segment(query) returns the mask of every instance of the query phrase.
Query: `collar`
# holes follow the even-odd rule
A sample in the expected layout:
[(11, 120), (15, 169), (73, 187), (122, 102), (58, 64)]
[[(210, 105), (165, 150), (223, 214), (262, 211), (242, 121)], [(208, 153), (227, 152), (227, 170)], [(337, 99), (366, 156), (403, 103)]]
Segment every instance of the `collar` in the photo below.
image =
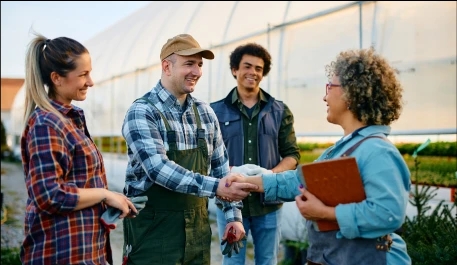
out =
[[(167, 105), (168, 106), (176, 106), (177, 109), (181, 109), (181, 106), (179, 102), (176, 97), (161, 84), (161, 80), (159, 80), (155, 88), (154, 89), (156, 90), (158, 97), (162, 102), (162, 103)], [(188, 108), (193, 105), (194, 100), (192, 96), (189, 94), (187, 94), (185, 108)]]
[(386, 125), (370, 125), (358, 129), (351, 133), (352, 134), (348, 137), (343, 137), (335, 143), (338, 144), (348, 141), (359, 135), (363, 137), (366, 137), (370, 135), (379, 134), (383, 134), (387, 137), (390, 133), (391, 129), (391, 127)]
[(72, 111), (74, 111), (81, 115), (82, 115), (82, 109), (81, 109), (78, 107), (71, 104), (69, 105), (65, 105), (62, 103), (54, 99), (50, 99), (50, 102), (51, 104), (54, 108), (65, 116), (69, 116), (67, 115)]
[[(391, 127), (386, 125), (369, 125), (371, 126), (367, 126), (357, 132), (357, 135), (361, 135), (362, 136), (364, 137), (375, 134), (383, 134), (386, 136), (388, 136), (389, 135), (391, 131)], [(356, 136), (356, 135), (352, 135), (355, 136)]]
[[(231, 93), (231, 96), (228, 97), (231, 98), (230, 104), (237, 106), (236, 105), (238, 101), (242, 102), (239, 99), (237, 88), (238, 87), (234, 87), (230, 93)], [(259, 91), (259, 96), (261, 104), (261, 105), (265, 105), (268, 101), (269, 97), (269, 95), (261, 89)]]

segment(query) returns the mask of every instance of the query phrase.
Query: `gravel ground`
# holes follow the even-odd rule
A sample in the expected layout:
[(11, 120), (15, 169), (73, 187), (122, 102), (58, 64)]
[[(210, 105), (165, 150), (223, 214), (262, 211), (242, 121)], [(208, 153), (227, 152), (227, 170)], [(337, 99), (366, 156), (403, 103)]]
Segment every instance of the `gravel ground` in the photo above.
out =
[(3, 205), (6, 209), (6, 216), (7, 218), (4, 224), (2, 219), (1, 232), (1, 247), (17, 247), (21, 245), (23, 234), (23, 224), (27, 195), (22, 172), (22, 168), (20, 164), (6, 162), (2, 161), (1, 164), (1, 191), (3, 194)]

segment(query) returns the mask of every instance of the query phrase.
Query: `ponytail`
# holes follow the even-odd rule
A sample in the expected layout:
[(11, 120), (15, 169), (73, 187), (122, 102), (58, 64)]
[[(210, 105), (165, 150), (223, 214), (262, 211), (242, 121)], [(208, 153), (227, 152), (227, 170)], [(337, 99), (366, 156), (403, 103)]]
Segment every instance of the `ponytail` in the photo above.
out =
[(80, 43), (73, 39), (65, 37), (61, 37), (50, 40), (39, 34), (35, 33), (36, 36), (29, 44), (26, 56), (26, 65), (25, 84), (26, 93), (24, 119), (28, 120), (32, 112), (37, 107), (55, 114), (63, 121), (67, 120), (63, 116), (49, 101), (56, 96), (55, 86), (51, 79), (51, 73), (55, 72), (62, 77), (66, 77), (68, 73), (76, 69), (77, 65), (76, 60), (84, 53), (88, 53), (88, 50)]

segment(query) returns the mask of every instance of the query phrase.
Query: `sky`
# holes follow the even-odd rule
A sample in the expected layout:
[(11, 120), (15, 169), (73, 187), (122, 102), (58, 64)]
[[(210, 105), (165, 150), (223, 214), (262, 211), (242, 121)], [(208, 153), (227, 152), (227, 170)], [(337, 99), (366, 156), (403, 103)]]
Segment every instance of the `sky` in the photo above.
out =
[(1, 1), (1, 78), (25, 78), (25, 72), (24, 68), (25, 62), (25, 55), (27, 46), (34, 36), (33, 31), (41, 34), (50, 39), (62, 36), (70, 37), (82, 43), (94, 37), (101, 32), (145, 6), (152, 1), (57, 1), (53, 2), (49, 1)]

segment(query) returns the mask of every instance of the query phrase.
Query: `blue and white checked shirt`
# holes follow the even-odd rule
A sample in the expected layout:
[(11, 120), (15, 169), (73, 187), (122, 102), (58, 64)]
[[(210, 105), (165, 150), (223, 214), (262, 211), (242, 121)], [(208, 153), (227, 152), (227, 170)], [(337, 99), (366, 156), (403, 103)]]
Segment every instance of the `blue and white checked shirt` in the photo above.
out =
[[(228, 155), (222, 137), (216, 115), (208, 104), (189, 95), (187, 97), (185, 107), (181, 107), (177, 99), (164, 88), (159, 80), (156, 86), (144, 96), (154, 103), (155, 107), (148, 102), (141, 100), (134, 102), (128, 110), (125, 117), (122, 129), (122, 133), (127, 143), (129, 160), (127, 166), (125, 191), (127, 196), (135, 196), (145, 191), (154, 184), (160, 185), (172, 191), (194, 195), (201, 197), (214, 197), (219, 183), (219, 179), (225, 176), (229, 173)], [(166, 153), (169, 149), (165, 124), (157, 109), (165, 116), (172, 130), (176, 130), (177, 144), (178, 151), (197, 148), (197, 126), (192, 104), (196, 105), (201, 119), (202, 127), (205, 131), (206, 140), (208, 147), (209, 168), (206, 176), (188, 170), (168, 159)], [(242, 220), (241, 212), (242, 202), (224, 203), (224, 210), (226, 214), (227, 222), (238, 221)]]

